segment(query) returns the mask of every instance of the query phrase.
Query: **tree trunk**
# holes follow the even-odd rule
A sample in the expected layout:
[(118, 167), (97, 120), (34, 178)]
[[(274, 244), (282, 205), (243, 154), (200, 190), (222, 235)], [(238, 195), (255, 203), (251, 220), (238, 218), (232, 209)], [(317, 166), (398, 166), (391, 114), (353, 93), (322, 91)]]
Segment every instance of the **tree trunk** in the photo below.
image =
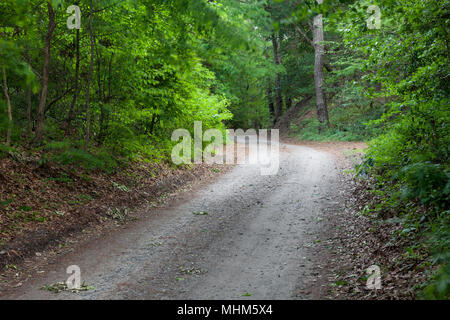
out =
[(314, 17), (313, 32), (313, 40), (314, 42), (315, 56), (314, 75), (315, 83), (316, 103), (318, 119), (320, 123), (319, 129), (320, 131), (325, 127), (329, 127), (329, 120), (325, 94), (323, 86), (324, 86), (324, 75), (323, 71), (324, 63), (324, 49), (323, 42), (324, 38), (323, 33), (323, 20), (321, 14)]
[(86, 101), (86, 125), (85, 140), (84, 149), (87, 150), (90, 138), (90, 89), (91, 81), (93, 73), (94, 61), (94, 46), (93, 23), (93, 0), (90, 0), (90, 15), (89, 22), (90, 42), (91, 54), (90, 63), (90, 67), (89, 71), (87, 84)]
[(80, 55), (80, 43), (79, 45), (80, 39), (79, 34), (80, 32), (78, 28), (76, 31), (76, 59), (75, 80), (75, 90), (70, 108), (66, 122), (65, 129), (65, 134), (68, 135), (70, 131), (71, 122), (72, 122), (74, 115), (74, 110), (77, 100), (79, 92), (79, 77)]
[[(97, 92), (100, 105), (99, 131), (99, 133), (97, 136), (97, 143), (102, 144), (104, 139), (105, 133), (106, 110), (104, 104), (107, 103), (106, 90), (106, 77), (107, 71), (104, 72), (103, 81), (102, 80), (101, 66), (103, 59), (101, 52), (99, 50), (98, 46), (95, 46), (95, 48), (97, 59), (97, 78), (98, 92)], [(106, 57), (105, 60), (106, 63)]]
[[(309, 44), (314, 48), (315, 48), (314, 43), (306, 34), (305, 32), (296, 25), (295, 24), (295, 28)], [(323, 61), (325, 69), (329, 72), (333, 71), (333, 68), (325, 59), (324, 57), (324, 61)]]
[[(31, 117), (32, 97), (32, 93), (31, 84), (28, 84), (27, 87), (26, 94), (27, 108), (26, 112), (27, 120), (27, 135), (28, 139), (31, 138), (32, 134), (32, 122)], [(25, 57), (27, 62), (30, 67), (31, 65), (31, 59), (28, 45), (26, 43), (25, 45)]]
[[(281, 84), (281, 77), (279, 73), (277, 73), (275, 77), (275, 106), (274, 123), (276, 123), (282, 112), (282, 105)], [(273, 53), (274, 57), (274, 61), (275, 65), (279, 65), (280, 63), (280, 58), (278, 52), (278, 45), (277, 40), (274, 34), (272, 34)]]
[(11, 135), (12, 119), (12, 113), (10, 99), (8, 92), (7, 82), (6, 73), (5, 67), (3, 67), (3, 86), (5, 98), (7, 103), (8, 115), (8, 127), (7, 132), (6, 145), (9, 146), (10, 144)]
[(290, 109), (292, 107), (293, 103), (293, 98), (290, 96), (286, 95), (285, 98), (285, 107), (286, 111)]
[(31, 137), (32, 129), (31, 113), (32, 101), (32, 94), (31, 85), (28, 85), (27, 90), (27, 130), (28, 138), (30, 138)]
[(108, 104), (109, 103), (112, 96), (111, 86), (112, 74), (112, 64), (114, 56), (114, 52), (111, 53), (111, 58), (109, 63), (108, 78), (108, 96), (106, 100)]
[(156, 114), (153, 114), (152, 117), (150, 125), (149, 132), (151, 134), (153, 134), (154, 127), (156, 119)]
[[(100, 127), (99, 142), (102, 143), (105, 139), (109, 125), (109, 116), (110, 112), (104, 108), (104, 105), (102, 105), (102, 115), (100, 121)], [(104, 93), (103, 98), (104, 103), (109, 104), (112, 97), (111, 85), (112, 67), (112, 63), (114, 55), (114, 53), (111, 53), (111, 57), (109, 62), (108, 73), (108, 95), (105, 94), (106, 89), (103, 90)], [(106, 71), (105, 73), (104, 84), (106, 84)]]
[(51, 3), (47, 2), (48, 13), (49, 17), (49, 23), (47, 32), (46, 37), (45, 49), (44, 54), (44, 61), (42, 83), (42, 88), (41, 97), (38, 109), (37, 125), (36, 130), (36, 134), (34, 140), (35, 144), (39, 143), (42, 139), (42, 132), (44, 121), (44, 114), (47, 96), (48, 90), (48, 75), (49, 71), (50, 57), (51, 41), (54, 30), (56, 26), (55, 19), (55, 14)]
[(275, 111), (274, 106), (272, 91), (271, 79), (269, 79), (269, 82), (267, 92), (267, 97), (269, 112), (271, 117), (273, 118), (274, 116)]

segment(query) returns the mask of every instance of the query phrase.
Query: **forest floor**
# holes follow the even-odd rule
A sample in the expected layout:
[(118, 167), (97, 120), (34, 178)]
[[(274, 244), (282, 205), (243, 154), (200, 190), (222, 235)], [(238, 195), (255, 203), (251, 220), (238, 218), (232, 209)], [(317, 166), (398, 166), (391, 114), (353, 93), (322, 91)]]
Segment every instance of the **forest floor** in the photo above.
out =
[[(197, 166), (190, 170), (175, 171), (162, 167), (152, 174), (141, 173), (135, 186), (129, 181), (131, 175), (136, 182), (136, 171), (114, 177), (98, 176), (99, 181), (69, 189), (65, 183), (52, 181), (51, 192), (39, 192), (41, 185), (33, 180), (32, 187), (37, 196), (61, 197), (90, 193), (95, 199), (72, 206), (51, 209), (66, 213), (58, 216), (59, 220), (46, 220), (40, 223), (48, 226), (45, 232), (28, 232), (29, 224), (21, 228), (24, 235), (52, 235), (55, 227), (59, 236), (39, 246), (28, 246), (27, 253), (21, 252), (20, 239), (34, 239), (21, 237), (7, 241), (1, 255), (18, 261), (15, 265), (9, 260), (1, 274), (0, 297), (10, 299), (270, 299), (414, 299), (412, 286), (422, 280), (413, 267), (400, 269), (398, 262), (402, 260), (402, 245), (389, 243), (395, 224), (373, 231), (375, 221), (357, 213), (364, 200), (364, 187), (346, 173), (360, 157), (365, 144), (353, 142), (335, 142), (331, 143), (299, 142), (293, 140), (281, 147), (279, 172), (273, 176), (261, 176), (259, 167), (249, 165), (227, 166)], [(55, 283), (67, 280), (66, 268), (72, 264), (80, 267), (82, 280), (91, 290), (76, 293), (65, 291), (55, 294)], [(382, 265), (382, 290), (365, 289), (366, 269), (373, 264)], [(13, 163), (3, 162), (5, 172), (20, 172)], [(23, 172), (22, 179), (33, 179), (39, 172)], [(106, 188), (96, 189), (95, 185), (110, 185)], [(76, 229), (66, 229), (74, 223)], [(62, 217), (75, 216), (65, 221)], [(46, 285), (48, 290), (38, 290)], [(84, 222), (77, 226), (78, 219)], [(13, 194), (20, 194), (16, 188)]]

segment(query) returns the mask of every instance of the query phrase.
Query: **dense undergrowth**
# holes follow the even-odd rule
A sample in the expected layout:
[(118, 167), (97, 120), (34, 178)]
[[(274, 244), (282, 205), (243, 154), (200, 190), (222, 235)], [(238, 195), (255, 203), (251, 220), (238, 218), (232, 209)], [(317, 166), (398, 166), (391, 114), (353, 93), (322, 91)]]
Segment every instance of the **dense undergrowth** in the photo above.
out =
[(345, 44), (333, 41), (329, 42), (331, 59), (337, 67), (328, 77), (327, 88), (330, 98), (330, 128), (320, 133), (317, 119), (305, 117), (291, 125), (291, 131), (294, 136), (307, 140), (368, 140), (369, 147), (363, 161), (355, 170), (358, 178), (375, 180), (376, 184), (370, 192), (376, 195), (363, 211), (381, 220), (398, 219), (404, 228), (397, 234), (393, 234), (393, 239), (403, 236), (414, 238), (414, 247), (404, 248), (406, 252), (425, 251), (429, 265), (435, 272), (429, 275), (428, 281), (421, 286), (419, 297), (430, 299), (450, 299), (450, 223), (449, 212), (450, 177), (448, 156), (450, 141), (449, 122), (450, 118), (448, 76), (449, 72), (448, 31), (449, 4), (445, 1), (384, 0), (378, 2), (383, 11), (382, 30), (368, 30), (362, 18), (358, 24), (355, 19), (363, 16), (369, 2), (363, 1), (349, 6), (341, 21), (330, 19), (330, 29), (337, 28)]
[(405, 125), (401, 121), (392, 128), (385, 129), (382, 135), (383, 127), (376, 121), (383, 113), (369, 108), (345, 107), (330, 107), (331, 128), (319, 133), (319, 123), (315, 117), (303, 117), (314, 108), (310, 105), (300, 114), (300, 118), (291, 122), (291, 136), (301, 140), (322, 141), (367, 141), (369, 145), (363, 160), (354, 170), (355, 179), (370, 180), (373, 185), (365, 191), (372, 194), (371, 201), (367, 203), (361, 213), (375, 220), (374, 225), (394, 222), (400, 224), (401, 228), (392, 234), (392, 241), (396, 243), (409, 243), (403, 249), (406, 256), (410, 256), (420, 263), (418, 272), (425, 272), (428, 280), (415, 288), (417, 297), (423, 299), (450, 299), (450, 212), (449, 208), (450, 178), (449, 167), (446, 153), (448, 147), (441, 142), (438, 146), (411, 139), (415, 133), (411, 123)]
[(320, 124), (316, 117), (303, 117), (305, 113), (314, 109), (314, 105), (309, 104), (300, 115), (299, 119), (292, 121), (290, 129), (290, 135), (301, 140), (320, 141), (366, 141), (374, 137), (379, 129), (374, 127), (368, 128), (367, 123), (372, 120), (377, 119), (381, 116), (382, 112), (378, 108), (348, 106), (344, 107), (340, 106), (330, 106), (329, 115), (331, 124), (331, 128), (326, 128), (319, 132)]

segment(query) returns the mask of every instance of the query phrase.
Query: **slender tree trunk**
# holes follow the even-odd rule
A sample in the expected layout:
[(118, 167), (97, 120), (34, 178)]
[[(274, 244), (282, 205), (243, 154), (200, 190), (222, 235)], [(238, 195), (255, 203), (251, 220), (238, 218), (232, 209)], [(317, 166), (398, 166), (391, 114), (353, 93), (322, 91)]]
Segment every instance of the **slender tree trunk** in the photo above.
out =
[(269, 112), (272, 118), (274, 117), (274, 114), (275, 112), (273, 99), (272, 88), (271, 82), (272, 80), (270, 78), (267, 91), (267, 97)]
[(290, 96), (286, 95), (285, 98), (285, 107), (286, 111), (290, 109), (292, 106), (293, 102), (293, 98)]
[[(301, 28), (296, 25), (295, 24), (295, 28), (309, 44), (314, 48), (315, 48), (314, 43)], [(327, 70), (329, 72), (333, 71), (333, 68), (325, 59), (324, 57), (324, 66)]]
[[(26, 92), (27, 108), (26, 114), (27, 118), (27, 137), (31, 139), (32, 131), (31, 113), (32, 101), (32, 95), (31, 84), (29, 84), (28, 83)], [(31, 67), (31, 59), (29, 49), (27, 44), (25, 44), (25, 57), (27, 62)]]
[(80, 43), (79, 45), (80, 39), (80, 32), (78, 28), (76, 31), (76, 59), (75, 80), (75, 90), (72, 101), (66, 121), (65, 130), (66, 135), (68, 135), (70, 131), (71, 123), (73, 120), (74, 114), (74, 110), (77, 100), (79, 92), (79, 78), (80, 56)]
[(109, 64), (108, 77), (108, 92), (107, 103), (109, 103), (112, 95), (111, 87), (112, 73), (112, 63), (114, 56), (114, 52), (112, 52)]
[(154, 127), (156, 119), (156, 114), (153, 114), (152, 117), (150, 125), (149, 132), (151, 134), (153, 134)]
[[(114, 53), (111, 53), (111, 57), (109, 62), (108, 73), (108, 94), (106, 97), (106, 89), (103, 90), (104, 96), (104, 103), (109, 104), (111, 100), (112, 96), (111, 86), (112, 76), (112, 63), (114, 55)], [(105, 109), (103, 105), (104, 117), (104, 119), (102, 119), (101, 124), (100, 141), (102, 144), (105, 139), (109, 125), (110, 112), (109, 109)], [(105, 74), (104, 84), (106, 84), (106, 71)]]
[(12, 113), (10, 99), (8, 92), (7, 81), (6, 74), (6, 70), (4, 66), (3, 69), (3, 86), (5, 98), (7, 103), (8, 115), (8, 125), (6, 143), (5, 143), (8, 147), (10, 144), (11, 137), (12, 117)]
[(31, 85), (28, 85), (27, 90), (27, 131), (28, 137), (31, 137), (32, 129), (31, 113), (32, 101), (32, 96)]
[(97, 57), (97, 80), (98, 92), (97, 92), (100, 105), (100, 110), (99, 129), (99, 133), (97, 137), (97, 141), (100, 145), (103, 141), (104, 137), (104, 125), (106, 116), (105, 113), (106, 113), (105, 109), (104, 104), (106, 100), (105, 88), (106, 78), (106, 72), (104, 72), (103, 83), (102, 85), (101, 63), (103, 59), (101, 54), (99, 51), (98, 46), (95, 46), (95, 49)]
[(323, 86), (324, 86), (324, 75), (323, 71), (324, 63), (324, 49), (323, 42), (324, 38), (323, 33), (323, 20), (321, 14), (314, 17), (313, 30), (313, 40), (314, 42), (315, 56), (314, 75), (315, 83), (316, 103), (318, 119), (320, 123), (319, 129), (320, 131), (325, 127), (329, 127), (329, 120), (325, 94)]
[[(104, 83), (104, 87), (102, 91), (103, 93), (103, 103), (105, 103), (101, 105), (100, 128), (99, 138), (98, 141), (102, 144), (104, 140), (108, 129), (109, 117), (109, 111), (105, 108), (104, 104), (109, 104), (109, 103), (111, 99), (111, 82), (112, 66), (112, 62), (114, 55), (114, 53), (112, 53), (109, 61), (108, 68), (108, 73), (105, 72), (103, 83)], [(106, 81), (108, 81), (108, 87), (107, 89), (108, 93), (106, 96)], [(105, 79), (108, 78), (108, 80)]]
[(91, 81), (93, 73), (94, 61), (94, 45), (93, 22), (93, 0), (90, 0), (90, 15), (89, 22), (90, 42), (91, 54), (90, 63), (90, 67), (89, 71), (87, 84), (86, 103), (86, 125), (85, 140), (84, 149), (87, 150), (90, 138), (90, 89)]
[(38, 109), (37, 125), (36, 130), (36, 134), (33, 142), (36, 144), (42, 140), (42, 132), (44, 121), (44, 114), (47, 96), (48, 90), (48, 75), (49, 71), (50, 57), (51, 41), (54, 30), (56, 26), (55, 19), (55, 14), (51, 3), (47, 2), (48, 13), (49, 17), (49, 23), (47, 32), (46, 37), (46, 41), (44, 55), (44, 61), (42, 83), (42, 88), (41, 97)]
[[(279, 73), (277, 73), (275, 77), (275, 89), (274, 87), (275, 95), (275, 106), (274, 119), (274, 123), (276, 123), (282, 112), (282, 105), (281, 84), (281, 77)], [(278, 45), (277, 40), (274, 34), (272, 34), (273, 53), (274, 57), (274, 61), (275, 65), (279, 65), (280, 63), (280, 59), (278, 51)]]

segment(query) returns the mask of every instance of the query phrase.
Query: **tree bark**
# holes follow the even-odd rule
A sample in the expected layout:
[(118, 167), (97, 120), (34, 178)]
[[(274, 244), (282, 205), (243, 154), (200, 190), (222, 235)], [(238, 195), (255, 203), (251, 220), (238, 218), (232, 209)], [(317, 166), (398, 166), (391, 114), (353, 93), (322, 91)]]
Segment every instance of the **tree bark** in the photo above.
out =
[[(103, 104), (102, 112), (104, 113), (100, 121), (100, 127), (99, 142), (102, 143), (105, 139), (109, 126), (110, 113), (109, 108), (107, 109), (106, 110)], [(107, 79), (108, 77), (108, 94), (106, 97), (106, 88), (103, 90), (104, 94), (103, 100), (105, 104), (109, 104), (112, 98), (111, 84), (112, 78), (112, 64), (114, 56), (114, 51), (111, 55), (109, 62)], [(106, 71), (105, 73), (104, 83), (106, 86)]]
[[(314, 43), (307, 35), (305, 32), (296, 25), (295, 24), (295, 28), (309, 44), (314, 48), (315, 48)], [(325, 69), (329, 72), (333, 71), (333, 69), (331, 65), (324, 59), (324, 61), (323, 61)]]
[(79, 92), (79, 78), (80, 56), (80, 44), (79, 46), (80, 39), (79, 34), (80, 32), (78, 28), (76, 31), (76, 59), (75, 80), (75, 90), (70, 108), (66, 122), (65, 129), (65, 134), (68, 135), (70, 131), (71, 123), (73, 119), (74, 115), (74, 110), (77, 100)]
[(321, 14), (314, 17), (313, 32), (313, 40), (314, 42), (315, 56), (314, 75), (315, 83), (316, 103), (318, 119), (320, 123), (319, 129), (320, 131), (325, 127), (329, 127), (329, 120), (325, 94), (323, 86), (324, 86), (324, 75), (323, 71), (324, 63), (324, 49), (323, 42), (324, 38), (323, 33), (323, 20)]
[(47, 30), (45, 47), (44, 56), (44, 61), (42, 83), (42, 88), (41, 97), (39, 105), (38, 110), (37, 124), (35, 137), (33, 142), (36, 144), (40, 143), (42, 139), (42, 132), (44, 121), (44, 113), (46, 102), (48, 90), (48, 77), (50, 61), (50, 57), (51, 41), (54, 30), (56, 26), (55, 18), (55, 14), (51, 3), (47, 2), (49, 21), (48, 30)]
[[(281, 77), (279, 73), (277, 73), (275, 77), (275, 89), (274, 87), (275, 95), (275, 101), (274, 124), (276, 123), (282, 112), (282, 105), (281, 84)], [(276, 65), (280, 65), (280, 59), (278, 51), (278, 42), (276, 37), (273, 33), (272, 35), (273, 53), (275, 66)]]
[(32, 101), (32, 96), (31, 85), (28, 85), (27, 90), (27, 130), (28, 138), (30, 138), (31, 137), (32, 129), (31, 113)]
[(267, 92), (267, 99), (270, 116), (273, 118), (274, 116), (275, 111), (274, 106), (272, 90), (271, 79), (269, 79), (269, 82)]
[(291, 108), (293, 104), (293, 100), (292, 96), (290, 96), (286, 95), (285, 98), (285, 107), (286, 111), (290, 109)]
[(8, 125), (6, 143), (5, 143), (8, 147), (10, 144), (11, 135), (12, 119), (12, 113), (10, 99), (8, 92), (7, 82), (6, 73), (6, 69), (7, 68), (3, 67), (3, 86), (5, 98), (7, 103), (8, 115)]
[[(31, 117), (32, 97), (32, 91), (31, 84), (29, 84), (28, 83), (26, 92), (27, 108), (26, 112), (27, 120), (27, 137), (31, 139), (32, 133), (32, 122)], [(31, 59), (28, 45), (26, 43), (25, 48), (25, 57), (27, 62), (30, 67), (31, 65)]]
[(84, 149), (87, 150), (90, 138), (90, 89), (91, 81), (93, 73), (94, 61), (94, 45), (93, 22), (93, 0), (90, 0), (90, 15), (89, 22), (90, 42), (91, 54), (90, 63), (90, 67), (89, 71), (87, 84), (86, 101), (86, 125), (85, 140)]

